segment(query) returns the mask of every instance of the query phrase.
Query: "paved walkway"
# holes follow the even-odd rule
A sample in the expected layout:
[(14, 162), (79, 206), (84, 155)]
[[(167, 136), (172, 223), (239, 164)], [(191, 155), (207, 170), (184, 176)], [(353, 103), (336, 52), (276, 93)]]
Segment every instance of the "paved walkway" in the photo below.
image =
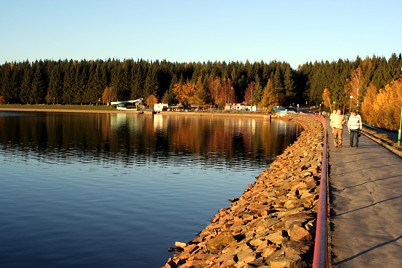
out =
[(347, 129), (345, 126), (343, 136), (343, 148), (334, 148), (332, 132), (328, 135), (329, 149), (329, 173), (331, 212), (330, 241), (332, 253), (332, 266), (337, 267), (376, 267), (397, 268), (402, 267), (402, 158), (392, 153), (362, 134), (358, 148), (351, 148)]

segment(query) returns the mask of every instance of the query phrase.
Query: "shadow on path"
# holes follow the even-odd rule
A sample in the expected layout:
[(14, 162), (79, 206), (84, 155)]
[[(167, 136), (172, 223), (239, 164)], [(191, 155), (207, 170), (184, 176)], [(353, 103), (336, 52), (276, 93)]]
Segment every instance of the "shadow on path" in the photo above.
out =
[(386, 202), (394, 200), (402, 197), (402, 195), (401, 195), (399, 196), (398, 196), (382, 200), (369, 205), (358, 208), (352, 210), (337, 214), (336, 212), (332, 215), (334, 218), (347, 214), (364, 209), (380, 204)]
[(369, 252), (377, 249), (392, 243), (397, 242), (400, 238), (401, 240), (402, 236), (401, 234), (400, 236), (396, 238), (377, 245), (373, 247), (367, 249), (359, 253), (347, 258), (343, 260), (338, 262), (334, 262), (333, 265), (339, 265), (344, 264)]

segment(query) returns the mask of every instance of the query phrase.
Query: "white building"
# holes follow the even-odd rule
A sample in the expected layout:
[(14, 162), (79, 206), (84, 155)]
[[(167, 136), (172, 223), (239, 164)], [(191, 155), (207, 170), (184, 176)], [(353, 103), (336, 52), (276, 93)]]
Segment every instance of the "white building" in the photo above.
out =
[(239, 104), (241, 103), (236, 103), (238, 104), (226, 104), (224, 110), (227, 111), (239, 111), (256, 112), (257, 110), (257, 108), (254, 104), (254, 106)]
[(166, 111), (168, 108), (168, 104), (162, 103), (156, 103), (153, 108), (154, 112), (158, 112), (158, 113), (162, 111)]

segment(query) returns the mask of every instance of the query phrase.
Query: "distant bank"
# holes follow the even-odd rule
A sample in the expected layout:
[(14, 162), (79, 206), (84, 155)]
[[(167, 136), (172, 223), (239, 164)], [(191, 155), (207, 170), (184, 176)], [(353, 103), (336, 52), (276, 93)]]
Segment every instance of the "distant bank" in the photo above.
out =
[[(128, 110), (118, 110), (113, 107), (109, 106), (105, 106), (75, 105), (0, 105), (0, 111), (6, 111), (45, 112), (88, 113), (108, 113), (131, 114), (138, 114), (140, 111)], [(273, 118), (276, 116), (269, 114), (265, 113), (243, 112), (227, 112), (215, 110), (216, 111), (200, 111), (196, 112), (192, 111), (164, 111), (157, 114), (172, 115), (197, 115), (230, 116), (263, 117), (267, 119)], [(154, 112), (147, 110), (142, 113), (150, 115)]]

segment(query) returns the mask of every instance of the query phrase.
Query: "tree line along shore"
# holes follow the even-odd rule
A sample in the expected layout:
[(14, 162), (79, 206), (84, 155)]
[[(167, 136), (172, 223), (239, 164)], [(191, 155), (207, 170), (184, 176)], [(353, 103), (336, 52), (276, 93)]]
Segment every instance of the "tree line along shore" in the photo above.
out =
[(61, 60), (57, 61), (43, 60), (32, 62), (6, 62), (0, 66), (0, 103), (15, 104), (33, 104), (104, 105), (116, 100), (123, 100), (143, 98), (146, 103), (162, 102), (173, 105), (179, 103), (185, 106), (196, 105), (202, 107), (212, 107), (220, 110), (228, 103), (243, 103), (247, 105), (254, 105), (269, 112), (275, 106), (305, 106), (314, 107), (327, 111), (340, 108), (346, 113), (353, 109), (358, 109), (365, 121), (374, 126), (395, 130), (399, 120), (399, 113), (402, 102), (401, 70), (402, 64), (402, 56), (394, 53), (388, 58), (375, 56), (350, 60), (310, 62), (298, 66), (297, 70), (292, 69), (288, 63), (275, 61), (271, 62), (193, 62), (183, 63), (163, 61), (128, 60)]

